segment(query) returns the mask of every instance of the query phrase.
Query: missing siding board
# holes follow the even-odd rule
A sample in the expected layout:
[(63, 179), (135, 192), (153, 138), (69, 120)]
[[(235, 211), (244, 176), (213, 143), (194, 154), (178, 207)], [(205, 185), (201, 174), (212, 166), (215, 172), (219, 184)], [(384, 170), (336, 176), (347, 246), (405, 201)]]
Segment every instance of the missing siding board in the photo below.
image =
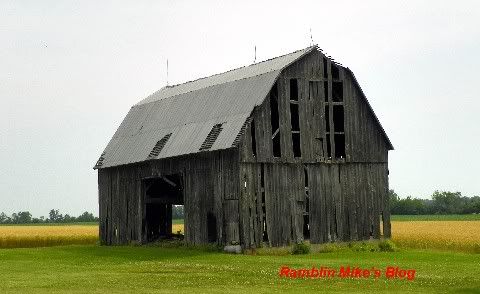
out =
[(297, 101), (298, 101), (298, 83), (297, 79), (290, 79), (290, 100)]
[(273, 156), (276, 157), (280, 157), (281, 155), (280, 139), (280, 135), (278, 132), (275, 137), (272, 140), (273, 148)]
[(326, 128), (325, 130), (326, 132), (330, 132), (330, 121), (329, 116), (330, 118), (329, 111), (329, 107), (327, 104), (324, 109), (325, 109), (325, 124)]
[(217, 223), (215, 215), (211, 212), (208, 212), (207, 215), (207, 230), (208, 242), (211, 243), (216, 242), (217, 240)]
[(278, 95), (277, 84), (275, 84), (270, 92), (270, 105), (271, 121), (273, 152), (273, 156), (276, 157), (280, 157), (281, 155), (280, 135), (279, 124), (279, 120), (278, 99)]
[(170, 134), (166, 134), (161, 140), (157, 141), (157, 142), (151, 151), (147, 158), (148, 160), (151, 159), (158, 157), (158, 156), (166, 144), (172, 134), (173, 133), (168, 133)]
[(323, 61), (323, 74), (324, 78), (328, 78), (328, 69), (327, 60), (324, 56)]
[(299, 112), (299, 105), (297, 104), (291, 103), (290, 106), (291, 125), (291, 130), (294, 131), (300, 131)]
[(327, 158), (331, 158), (331, 147), (330, 134), (327, 133), (326, 136), (327, 153)]
[(332, 79), (339, 79), (339, 68), (335, 65), (332, 62), (331, 66), (331, 69)]
[(328, 94), (328, 81), (324, 81), (324, 101), (328, 103), (329, 99)]
[(300, 137), (300, 133), (296, 132), (297, 133), (292, 133), (292, 141), (293, 151), (294, 157), (301, 157), (301, 150)]
[(266, 215), (266, 208), (265, 189), (265, 185), (264, 174), (265, 172), (264, 163), (261, 163), (260, 176), (261, 189), (262, 207), (263, 216), (262, 223), (262, 231), (263, 241), (269, 242), (268, 241), (268, 237)]
[[(260, 180), (261, 188), (264, 188), (265, 183), (264, 178), (264, 163), (261, 163), (261, 173), (260, 178), (261, 176)], [(265, 201), (264, 197), (262, 201), (265, 202)]]
[(343, 82), (339, 81), (332, 83), (332, 101), (335, 102), (342, 102), (343, 100)]
[(335, 132), (344, 132), (344, 110), (343, 105), (333, 105), (333, 121)]
[(199, 150), (207, 150), (211, 148), (215, 142), (223, 128), (222, 129), (222, 124), (215, 124), (210, 131), (205, 140), (202, 144)]
[(252, 120), (250, 126), (251, 141), (252, 153), (252, 154), (255, 158), (257, 154), (256, 149), (256, 139), (255, 128), (255, 124), (254, 120)]
[(345, 158), (345, 135), (343, 134), (336, 134), (334, 135), (335, 145), (335, 157), (338, 158)]

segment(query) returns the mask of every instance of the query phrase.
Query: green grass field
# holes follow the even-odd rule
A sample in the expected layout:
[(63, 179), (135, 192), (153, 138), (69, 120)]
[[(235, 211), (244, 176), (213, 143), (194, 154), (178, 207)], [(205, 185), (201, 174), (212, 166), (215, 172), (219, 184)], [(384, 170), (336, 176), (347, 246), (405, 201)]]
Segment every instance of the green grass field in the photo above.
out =
[[(396, 252), (369, 252), (376, 243), (357, 243), (352, 247), (340, 244), (312, 245), (312, 253), (305, 255), (290, 255), (287, 248), (264, 248), (257, 250), (256, 254), (232, 255), (171, 244), (162, 247), (148, 246), (95, 246), (98, 232), (97, 224), (93, 223), (41, 226), (0, 226), (0, 247), (30, 247), (80, 243), (85, 245), (27, 248), (0, 249), (0, 293), (48, 293), (52, 292), (75, 293), (159, 293), (269, 293), (275, 291), (295, 293), (313, 292), (320, 293), (348, 292), (357, 293), (377, 292), (400, 293), (408, 292), (417, 293), (480, 293), (480, 254), (470, 253), (478, 251), (478, 220), (469, 216), (393, 216), (392, 228), (394, 233), (394, 240), (401, 249)], [(383, 270), (388, 266), (417, 270), (415, 280), (377, 278), (354, 278), (288, 279), (277, 276), (282, 265), (296, 268), (327, 267), (337, 269), (342, 265), (370, 269), (374, 267)], [(173, 226), (183, 226), (183, 220), (173, 220)], [(45, 241), (63, 241), (51, 244)], [(76, 242), (75, 238), (88, 241)], [(417, 248), (430, 248), (421, 251)]]
[[(480, 288), (480, 254), (451, 253), (420, 251), (380, 252), (358, 252), (348, 251), (302, 255), (270, 256), (235, 255), (184, 248), (136, 247), (116, 247), (82, 246), (74, 246), (41, 248), (5, 249), (0, 250), (0, 293), (48, 293), (52, 292), (85, 293), (153, 292), (172, 293), (269, 293), (275, 291), (298, 293), (312, 292), (321, 293), (338, 291), (352, 293), (382, 292), (397, 293), (403, 292), (440, 293), (447, 291), (460, 291), (464, 293), (473, 293)], [(416, 270), (416, 278), (412, 281), (401, 279), (372, 278), (348, 279), (339, 278), (307, 279), (285, 279), (278, 276), (279, 268), (285, 265), (294, 268), (327, 266), (331, 268), (338, 268), (343, 265), (359, 266), (364, 268), (394, 266)]]
[(172, 222), (172, 224), (184, 224), (184, 219), (173, 219)]
[(392, 215), (391, 217), (391, 221), (467, 221), (480, 220), (480, 214), (467, 214), (465, 215)]

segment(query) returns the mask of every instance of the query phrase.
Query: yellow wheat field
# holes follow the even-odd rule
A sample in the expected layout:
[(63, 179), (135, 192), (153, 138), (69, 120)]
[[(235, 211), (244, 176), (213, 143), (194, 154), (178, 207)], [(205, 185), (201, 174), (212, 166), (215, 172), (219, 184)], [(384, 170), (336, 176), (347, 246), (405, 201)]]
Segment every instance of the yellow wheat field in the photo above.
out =
[(182, 224), (173, 224), (172, 227), (172, 233), (177, 233), (179, 232), (183, 234), (184, 232), (184, 225)]
[(57, 226), (0, 226), (0, 248), (34, 247), (51, 246), (77, 244), (95, 244), (98, 239), (98, 226), (86, 225), (61, 225)]
[[(480, 221), (394, 221), (392, 224), (392, 239), (400, 248), (438, 249), (471, 252), (480, 252)], [(78, 244), (95, 244), (98, 240), (98, 226), (92, 225), (61, 225), (57, 226), (0, 226), (0, 248), (33, 247)], [(184, 224), (172, 224), (172, 233), (184, 232)]]
[(399, 221), (397, 222), (392, 222), (392, 240), (401, 247), (425, 249), (435, 249), (474, 252), (480, 253), (480, 221)]
[[(0, 226), (0, 248), (38, 247), (63, 245), (82, 244), (95, 244), (98, 240), (98, 235), (99, 231), (98, 226), (92, 225), (69, 225), (47, 226), (42, 226)], [(172, 233), (183, 233), (184, 229), (183, 224), (172, 224)]]

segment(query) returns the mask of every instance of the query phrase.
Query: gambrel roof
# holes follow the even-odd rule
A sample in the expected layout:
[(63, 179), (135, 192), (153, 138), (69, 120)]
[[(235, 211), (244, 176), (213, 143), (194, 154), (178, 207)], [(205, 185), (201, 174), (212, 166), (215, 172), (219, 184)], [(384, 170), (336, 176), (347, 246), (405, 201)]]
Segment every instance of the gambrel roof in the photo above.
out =
[(95, 168), (102, 168), (144, 161), (148, 159), (153, 148), (164, 136), (171, 134), (156, 159), (165, 158), (194, 153), (201, 152), (200, 147), (215, 124), (222, 124), (222, 129), (209, 151), (231, 148), (242, 127), (256, 105), (260, 105), (269, 92), (282, 70), (290, 64), (317, 47), (309, 47), (304, 49), (282, 56), (208, 77), (177, 85), (165, 87), (144, 99), (132, 107), (109, 143)]
[[(177, 85), (164, 87), (141, 101), (132, 107), (108, 144), (94, 168), (104, 168), (156, 159), (172, 157), (200, 152), (232, 148), (243, 126), (255, 107), (263, 102), (272, 87), (283, 69), (318, 47), (312, 46), (292, 53), (204, 78)], [(384, 131), (383, 133), (389, 145), (393, 149)]]

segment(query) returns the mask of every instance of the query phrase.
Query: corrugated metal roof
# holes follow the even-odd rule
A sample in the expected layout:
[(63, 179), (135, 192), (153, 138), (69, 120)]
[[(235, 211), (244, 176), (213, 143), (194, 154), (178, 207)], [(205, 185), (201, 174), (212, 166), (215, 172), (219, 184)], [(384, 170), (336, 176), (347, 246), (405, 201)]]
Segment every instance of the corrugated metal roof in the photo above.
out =
[(151, 95), (132, 107), (105, 149), (101, 166), (94, 168), (103, 168), (145, 161), (156, 144), (160, 140), (167, 134), (172, 133), (157, 158), (158, 159), (200, 152), (200, 147), (214, 125), (222, 122), (222, 130), (209, 151), (231, 148), (236, 137), (255, 106), (261, 104), (275, 82), (281, 71), (287, 66), (315, 48), (310, 47), (279, 57), (245, 67), (178, 85), (164, 88)]
[(316, 47), (309, 47), (304, 49), (285, 55), (247, 66), (235, 69), (222, 73), (199, 79), (178, 85), (165, 87), (154, 93), (138, 103), (137, 105), (148, 103), (161, 99), (178, 95), (216, 85), (221, 84), (261, 75), (269, 72), (281, 70), (286, 66), (293, 62)]

